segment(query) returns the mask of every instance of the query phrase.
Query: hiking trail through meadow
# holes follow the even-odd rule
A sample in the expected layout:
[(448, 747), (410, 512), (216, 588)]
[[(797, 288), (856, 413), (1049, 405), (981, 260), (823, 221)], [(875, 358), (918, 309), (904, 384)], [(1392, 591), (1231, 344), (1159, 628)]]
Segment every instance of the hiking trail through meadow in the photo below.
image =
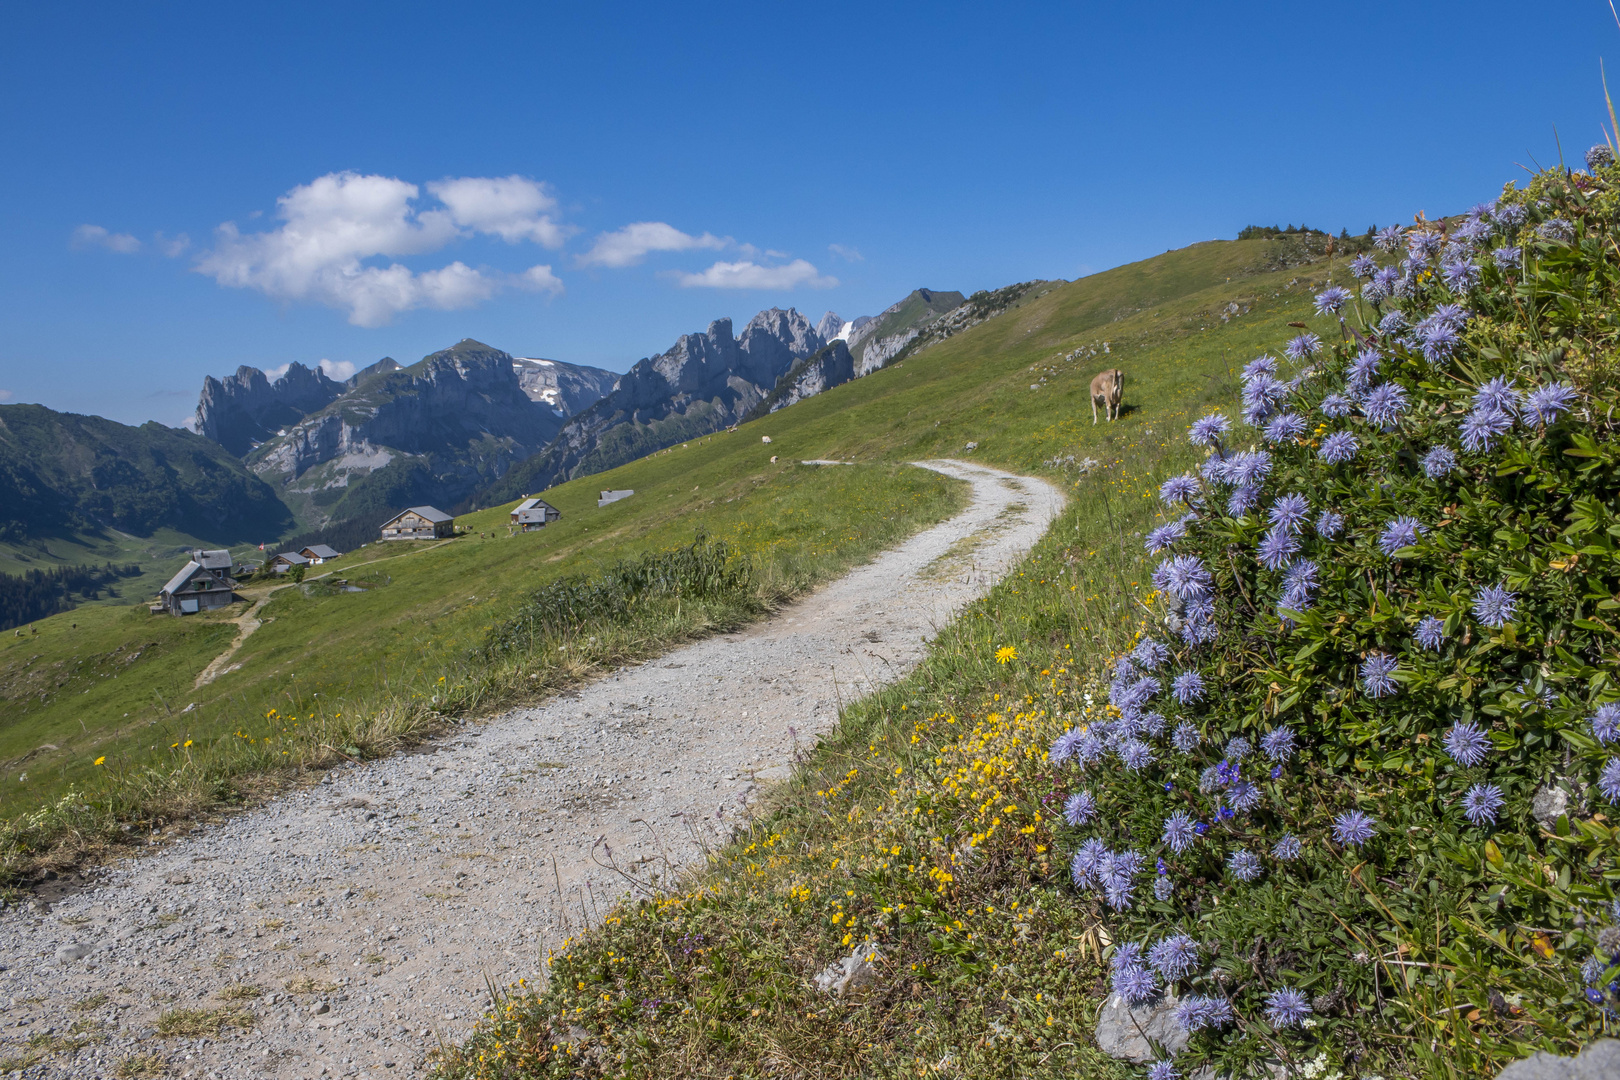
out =
[(400, 1077), (420, 1073), (428, 1049), (463, 1037), (490, 1000), (485, 979), (499, 986), (537, 977), (547, 950), (604, 914), (625, 893), (644, 894), (697, 863), (744, 822), (761, 783), (789, 775), (795, 750), (807, 750), (837, 722), (840, 704), (902, 677), (922, 659), (930, 638), (1027, 554), (1063, 506), (1063, 492), (1046, 481), (956, 460), (920, 464), (972, 484), (966, 509), (770, 616), (733, 634), (715, 635), (597, 679), (547, 702), (466, 725), (418, 751), (331, 771), (323, 780), (158, 849), (85, 874), (0, 915), (0, 1061), (26, 1062), (32, 1046), (55, 1049), (23, 1072), (26, 1077), (111, 1077), (130, 1055), (160, 1054), (174, 1077)]

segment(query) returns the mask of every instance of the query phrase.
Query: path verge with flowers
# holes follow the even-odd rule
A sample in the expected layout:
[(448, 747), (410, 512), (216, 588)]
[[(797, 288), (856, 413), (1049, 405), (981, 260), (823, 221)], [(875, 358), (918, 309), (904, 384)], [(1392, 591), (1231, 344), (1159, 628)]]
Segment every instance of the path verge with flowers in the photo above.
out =
[(33, 1076), (113, 1075), (131, 1057), (160, 1055), (170, 1075), (284, 1077), (403, 1075), (419, 1068), (425, 1050), (462, 1033), (488, 1001), (486, 979), (503, 985), (534, 977), (547, 947), (604, 914), (620, 894), (645, 892), (731, 834), (762, 781), (785, 774), (795, 754), (836, 722), (841, 703), (903, 675), (921, 659), (927, 639), (1027, 553), (1062, 507), (1063, 495), (1047, 482), (962, 462), (936, 461), (924, 465), (972, 484), (969, 508), (762, 623), (617, 672), (542, 707), (514, 711), (416, 753), (339, 771), (320, 784), (104, 873), (91, 889), (5, 913), (0, 931), (0, 997), (14, 1026), (0, 1045), (0, 1065), (38, 1059)]

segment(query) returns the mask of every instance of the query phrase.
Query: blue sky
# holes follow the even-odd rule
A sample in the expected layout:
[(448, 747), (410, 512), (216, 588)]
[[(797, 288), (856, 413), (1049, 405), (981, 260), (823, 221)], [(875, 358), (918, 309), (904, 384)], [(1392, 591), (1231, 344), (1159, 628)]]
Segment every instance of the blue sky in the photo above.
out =
[(327, 360), (340, 372), (390, 354), (406, 364), (469, 335), (516, 353), (623, 368), (722, 315), (742, 321), (766, 306), (870, 315), (918, 286), (969, 291), (1035, 278), (1072, 278), (1263, 222), (1353, 229), (1459, 210), (1488, 198), (1530, 164), (1574, 159), (1601, 135), (1600, 55), (1620, 70), (1620, 34), (1605, 0), (1578, 3), (709, 5), (11, 5), (0, 47), (0, 400), (172, 425), (191, 413), (203, 375)]

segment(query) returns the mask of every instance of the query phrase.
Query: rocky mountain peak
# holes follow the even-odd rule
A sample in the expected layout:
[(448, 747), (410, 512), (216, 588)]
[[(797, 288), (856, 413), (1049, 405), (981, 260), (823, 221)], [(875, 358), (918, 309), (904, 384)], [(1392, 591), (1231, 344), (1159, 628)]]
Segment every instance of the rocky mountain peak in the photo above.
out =
[(845, 321), (834, 312), (829, 310), (823, 316), (816, 326), (816, 332), (823, 340), (829, 342), (839, 336)]

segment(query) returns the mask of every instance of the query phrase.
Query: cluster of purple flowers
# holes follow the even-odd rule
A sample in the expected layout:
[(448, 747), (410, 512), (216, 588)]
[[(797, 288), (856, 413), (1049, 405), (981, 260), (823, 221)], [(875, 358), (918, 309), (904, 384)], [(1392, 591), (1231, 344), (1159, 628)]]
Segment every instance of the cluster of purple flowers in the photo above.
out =
[(1233, 1015), (1230, 1003), (1224, 998), (1218, 996), (1190, 995), (1181, 999), (1175, 1011), (1175, 1019), (1182, 1028), (1191, 1033), (1206, 1029), (1218, 1030), (1232, 1023)]
[(1387, 523), (1378, 540), (1379, 549), (1387, 556), (1394, 557), (1397, 551), (1409, 547), (1415, 546), (1420, 536), (1428, 532), (1428, 528), (1412, 516), (1398, 516)]
[(1395, 657), (1384, 653), (1372, 652), (1367, 655), (1360, 668), (1362, 690), (1371, 698), (1379, 698), (1393, 695), (1399, 691), (1396, 681), (1392, 676), (1399, 666)]
[(1082, 842), (1071, 864), (1071, 875), (1076, 886), (1083, 889), (1100, 889), (1108, 906), (1116, 910), (1126, 910), (1132, 906), (1135, 887), (1135, 879), (1142, 869), (1143, 856), (1133, 849), (1114, 854), (1100, 839), (1093, 838)]

